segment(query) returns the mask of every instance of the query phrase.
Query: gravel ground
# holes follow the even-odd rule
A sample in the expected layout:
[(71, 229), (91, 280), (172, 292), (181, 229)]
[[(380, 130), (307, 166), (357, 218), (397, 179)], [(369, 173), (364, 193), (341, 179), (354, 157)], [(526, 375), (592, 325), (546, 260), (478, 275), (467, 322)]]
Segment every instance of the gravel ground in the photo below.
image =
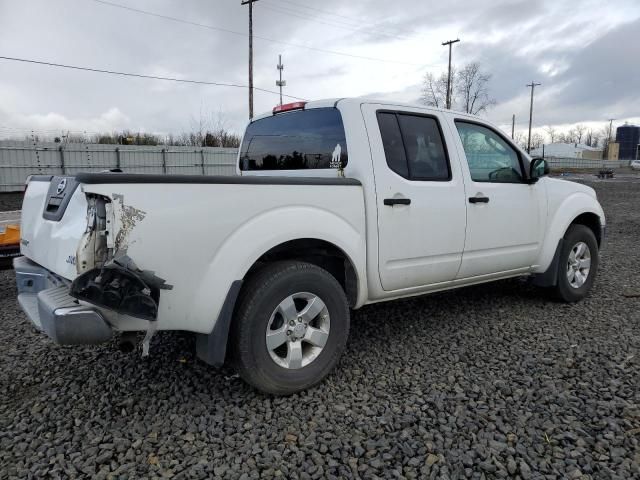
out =
[(13, 272), (0, 273), (0, 478), (85, 477), (105, 478), (180, 477), (389, 478), (640, 478), (640, 354), (640, 299), (631, 295), (639, 289), (640, 188), (636, 182), (593, 182), (608, 215), (609, 241), (602, 260), (600, 275), (590, 299), (571, 306), (547, 300), (540, 291), (519, 281), (508, 281), (415, 299), (366, 307), (355, 313), (348, 350), (337, 370), (322, 385), (308, 392), (286, 398), (270, 398), (254, 392), (228, 370), (211, 369), (193, 358), (193, 340), (185, 334), (159, 334), (154, 340), (149, 360), (116, 351), (113, 345), (65, 348), (53, 345), (44, 335), (34, 332), (16, 305)]

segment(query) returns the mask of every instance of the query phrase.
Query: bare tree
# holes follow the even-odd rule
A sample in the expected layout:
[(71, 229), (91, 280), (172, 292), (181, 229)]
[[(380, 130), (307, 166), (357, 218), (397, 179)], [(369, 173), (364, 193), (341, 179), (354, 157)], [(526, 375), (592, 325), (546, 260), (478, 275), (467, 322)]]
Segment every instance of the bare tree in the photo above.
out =
[(582, 143), (582, 140), (584, 136), (588, 129), (585, 125), (579, 124), (578, 123), (575, 127), (575, 139), (578, 144)]
[(531, 145), (532, 149), (536, 149), (541, 147), (544, 143), (544, 137), (541, 133), (537, 132), (534, 132), (531, 137)]
[(590, 129), (586, 132), (585, 137), (585, 144), (588, 146), (593, 147), (596, 145), (593, 145), (594, 141), (594, 134), (592, 129)]
[(609, 127), (610, 126), (606, 125), (605, 126), (598, 130), (595, 134), (597, 139), (599, 139), (599, 143), (605, 152), (608, 148), (609, 144), (612, 139), (609, 138)]
[[(424, 75), (421, 101), (426, 105), (438, 108), (446, 108), (447, 79), (447, 74), (443, 73), (437, 78), (431, 73), (429, 72)], [(452, 84), (455, 85), (456, 73), (452, 67)], [(452, 97), (452, 105), (454, 103)]]
[(464, 66), (464, 68), (458, 72), (456, 80), (456, 87), (455, 91), (459, 94), (462, 110), (471, 114), (478, 114), (484, 112), (497, 102), (489, 96), (488, 85), (492, 75), (482, 72), (479, 62), (473, 62)]
[(515, 131), (514, 142), (523, 149), (526, 150), (527, 146), (527, 136), (522, 132), (516, 132)]
[(555, 143), (558, 137), (558, 133), (557, 130), (552, 126), (550, 125), (544, 128), (544, 129), (549, 137), (550, 139), (550, 143)]

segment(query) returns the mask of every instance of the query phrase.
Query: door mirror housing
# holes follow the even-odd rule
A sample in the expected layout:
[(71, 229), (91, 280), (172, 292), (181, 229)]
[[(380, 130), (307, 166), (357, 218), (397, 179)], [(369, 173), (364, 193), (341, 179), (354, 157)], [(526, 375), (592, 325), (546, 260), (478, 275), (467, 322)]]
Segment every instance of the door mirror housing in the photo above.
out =
[(538, 157), (531, 159), (529, 177), (531, 183), (535, 183), (542, 177), (550, 173), (550, 168), (547, 161), (545, 159)]

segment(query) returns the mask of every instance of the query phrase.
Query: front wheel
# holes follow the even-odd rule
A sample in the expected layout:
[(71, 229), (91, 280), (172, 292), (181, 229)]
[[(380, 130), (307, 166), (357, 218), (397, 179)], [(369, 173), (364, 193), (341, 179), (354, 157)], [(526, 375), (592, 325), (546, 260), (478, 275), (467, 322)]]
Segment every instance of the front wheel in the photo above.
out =
[(559, 260), (557, 284), (555, 288), (555, 294), (561, 300), (567, 302), (576, 302), (586, 297), (593, 285), (599, 264), (599, 256), (598, 245), (594, 234), (587, 226), (577, 224), (569, 227), (564, 237), (564, 242)]
[(255, 275), (245, 284), (233, 322), (231, 339), (234, 364), (240, 376), (251, 385), (266, 393), (286, 395), (308, 388), (320, 382), (335, 366), (345, 348), (349, 330), (349, 310), (346, 296), (341, 286), (333, 276), (322, 268), (308, 263), (288, 261), (269, 265)]

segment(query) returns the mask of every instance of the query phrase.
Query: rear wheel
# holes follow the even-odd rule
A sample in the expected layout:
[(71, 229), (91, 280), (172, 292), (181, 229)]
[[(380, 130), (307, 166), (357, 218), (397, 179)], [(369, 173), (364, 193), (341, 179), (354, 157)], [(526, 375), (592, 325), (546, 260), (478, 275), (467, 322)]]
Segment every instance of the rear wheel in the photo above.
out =
[(570, 226), (564, 237), (564, 242), (559, 261), (557, 284), (555, 288), (555, 293), (558, 298), (566, 302), (575, 302), (581, 300), (587, 296), (594, 282), (599, 262), (599, 253), (596, 239), (591, 229), (583, 225), (576, 224)]
[(232, 326), (232, 353), (236, 369), (243, 379), (261, 391), (274, 394), (290, 394), (310, 387), (321, 381), (335, 366), (345, 348), (349, 329), (349, 311), (346, 296), (341, 286), (331, 274), (317, 266), (302, 262), (287, 261), (275, 263), (266, 267), (249, 280), (244, 287)]

